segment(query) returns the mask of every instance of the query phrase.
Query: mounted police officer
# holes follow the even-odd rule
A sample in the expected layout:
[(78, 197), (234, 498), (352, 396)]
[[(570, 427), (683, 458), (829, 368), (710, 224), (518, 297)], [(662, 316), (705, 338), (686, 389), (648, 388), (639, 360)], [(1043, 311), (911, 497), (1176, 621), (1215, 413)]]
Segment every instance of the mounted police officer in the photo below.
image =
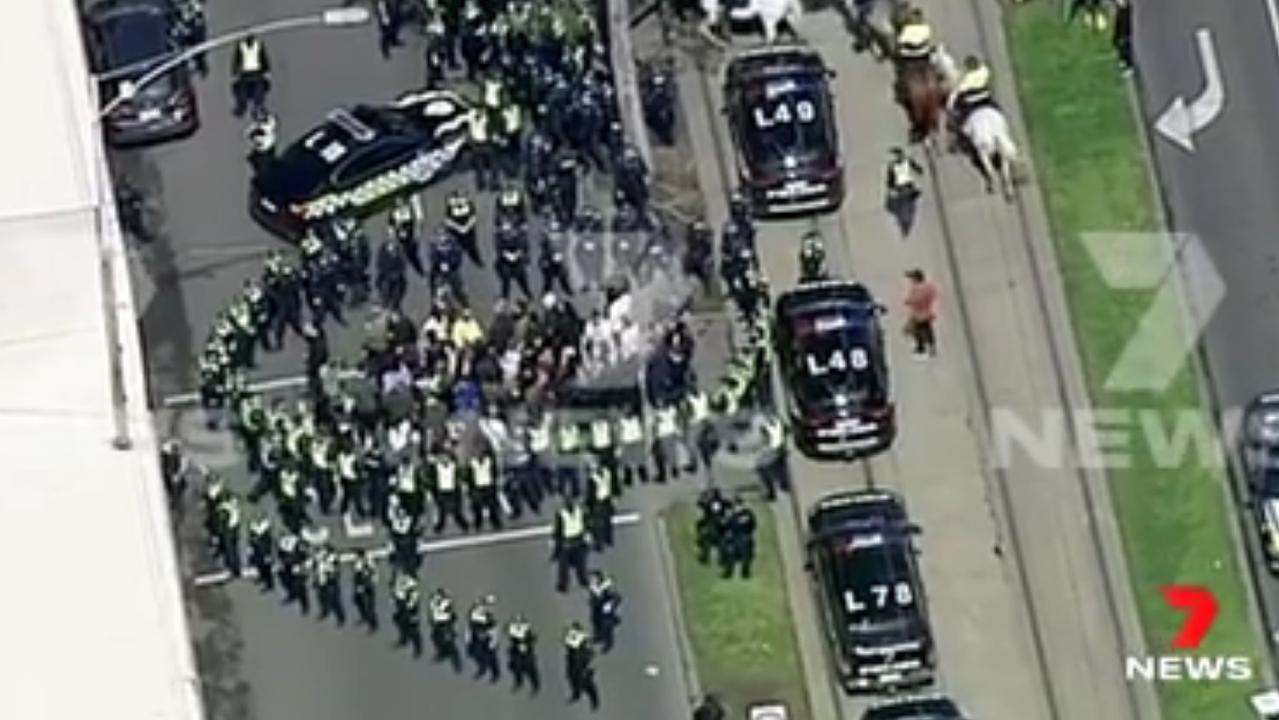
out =
[(959, 80), (948, 98), (947, 105), (953, 115), (955, 127), (962, 128), (970, 114), (975, 110), (984, 106), (995, 106), (991, 88), (991, 71), (976, 55), (968, 55), (963, 62), (963, 67)]

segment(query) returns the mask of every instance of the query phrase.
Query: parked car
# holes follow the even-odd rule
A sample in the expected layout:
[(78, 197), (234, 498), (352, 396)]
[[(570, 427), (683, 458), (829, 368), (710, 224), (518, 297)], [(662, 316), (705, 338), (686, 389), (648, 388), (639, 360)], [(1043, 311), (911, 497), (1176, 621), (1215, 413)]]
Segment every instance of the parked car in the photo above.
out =
[(113, 146), (120, 147), (153, 143), (187, 136), (196, 131), (200, 123), (196, 95), (188, 66), (180, 64), (141, 87), (135, 86), (138, 80), (182, 49), (175, 36), (176, 10), (169, 0), (103, 0), (90, 6), (85, 14), (86, 41), (91, 66), (99, 81), (101, 107), (105, 108), (123, 93), (132, 96), (118, 104), (103, 120), (106, 141)]

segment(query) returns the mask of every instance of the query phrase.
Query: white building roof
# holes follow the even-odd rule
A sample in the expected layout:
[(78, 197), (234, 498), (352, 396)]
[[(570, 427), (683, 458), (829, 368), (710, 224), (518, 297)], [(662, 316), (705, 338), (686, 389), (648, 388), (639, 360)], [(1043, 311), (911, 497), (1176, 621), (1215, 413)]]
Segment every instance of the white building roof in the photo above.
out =
[[(0, 35), (0, 67), (7, 73), (5, 93), (12, 101), (0, 115), (0, 136), (6, 140), (6, 161), (0, 171), (0, 547), (5, 548), (5, 591), (0, 594), (0, 717), (28, 720), (99, 718), (114, 720), (199, 720), (202, 714), (153, 434), (145, 402), (144, 378), (122, 244), (111, 212), (98, 219), (95, 183), (104, 172), (74, 2), (70, 0), (7, 0)], [(108, 267), (119, 302), (109, 309), (119, 319), (123, 385), (133, 450), (116, 450), (103, 269)]]

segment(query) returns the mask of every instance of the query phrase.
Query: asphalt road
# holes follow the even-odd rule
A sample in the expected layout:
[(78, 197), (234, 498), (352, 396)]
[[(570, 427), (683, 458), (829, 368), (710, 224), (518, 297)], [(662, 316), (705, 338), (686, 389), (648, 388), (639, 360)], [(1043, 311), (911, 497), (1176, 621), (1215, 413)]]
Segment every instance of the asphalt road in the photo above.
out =
[[(464, 604), (488, 591), (498, 595), (504, 613), (519, 610), (529, 614), (543, 635), (546, 693), (533, 702), (413, 664), (387, 647), (386, 633), (366, 639), (353, 629), (338, 633), (303, 620), (241, 584), (193, 590), (195, 641), (212, 718), (310, 718), (397, 717), (428, 707), (454, 717), (523, 717), (559, 720), (578, 716), (563, 706), (559, 643), (564, 619), (581, 615), (577, 605), (565, 606), (553, 591), (542, 541), (461, 549), (428, 562), (426, 584), (443, 583)], [(247, 168), (242, 122), (229, 115), (229, 50), (210, 55), (212, 74), (200, 84), (201, 131), (187, 141), (113, 155), (115, 170), (132, 178), (160, 209), (159, 241), (132, 257), (153, 398), (159, 405), (194, 388), (194, 363), (213, 318), (247, 278), (258, 275), (266, 252), (281, 245), (250, 221), (246, 212)], [(639, 720), (675, 716), (688, 697), (680, 670), (651, 511), (657, 498), (645, 499), (644, 522), (622, 532), (618, 548), (604, 559), (626, 594), (626, 622), (618, 649), (599, 665), (606, 717)], [(411, 42), (387, 63), (378, 54), (374, 27), (347, 29), (310, 29), (266, 38), (274, 67), (274, 86), (269, 102), (279, 119), (282, 145), (308, 130), (337, 104), (384, 101), (417, 86), (421, 71), (418, 48)], [(198, 413), (182, 402), (159, 413), (160, 432), (182, 435), (209, 465), (231, 468), (231, 482), (244, 482), (239, 459), (225, 434), (203, 432)], [(270, 19), (308, 14), (326, 6), (317, 0), (273, 0), (246, 4), (215, 0), (208, 5), (211, 35)], [(262, 357), (254, 380), (285, 378), (300, 374), (300, 343), (292, 339), (286, 351)], [(473, 187), (468, 173), (442, 182), (425, 195), (429, 228), (442, 216), (443, 198), (452, 186)], [(491, 270), (468, 270), (467, 285), (478, 307), (493, 301), (495, 283)], [(355, 311), (349, 331), (329, 333), (337, 354), (355, 350), (363, 315)], [(192, 575), (206, 568), (198, 542), (188, 542), (184, 565)], [(414, 282), (405, 308), (424, 308), (425, 283)], [(484, 220), (493, 198), (476, 198)], [(351, 540), (335, 530), (339, 543)]]
[[(1221, 114), (1194, 138), (1196, 149), (1191, 153), (1157, 134), (1152, 135), (1161, 187), (1175, 230), (1194, 233), (1200, 237), (1226, 284), (1225, 298), (1210, 317), (1203, 336), (1211, 383), (1220, 411), (1237, 410), (1259, 392), (1279, 386), (1279, 369), (1274, 362), (1274, 348), (1279, 345), (1279, 246), (1274, 239), (1279, 223), (1279, 166), (1274, 161), (1279, 152), (1274, 133), (1279, 124), (1279, 28), (1271, 0), (1214, 3), (1173, 0), (1160, 3), (1157, 13), (1138, 6), (1135, 26), (1142, 103), (1151, 126), (1176, 94), (1193, 100), (1204, 87), (1204, 73), (1193, 36), (1202, 27), (1213, 32), (1226, 100)], [(1258, 532), (1249, 511), (1240, 506), (1241, 527), (1256, 576), (1262, 612), (1271, 636), (1272, 657), (1279, 613), (1279, 584), (1259, 562)], [(1239, 498), (1246, 492), (1239, 483)]]

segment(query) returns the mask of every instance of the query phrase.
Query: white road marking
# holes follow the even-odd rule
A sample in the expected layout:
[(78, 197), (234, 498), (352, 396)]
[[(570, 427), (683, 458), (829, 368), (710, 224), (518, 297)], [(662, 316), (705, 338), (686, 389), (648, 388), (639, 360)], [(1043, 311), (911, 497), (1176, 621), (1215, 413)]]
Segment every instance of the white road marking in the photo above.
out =
[(1198, 96), (1188, 101), (1181, 95), (1175, 96), (1168, 107), (1155, 122), (1155, 130), (1188, 152), (1195, 152), (1194, 136), (1216, 120), (1224, 108), (1226, 96), (1211, 30), (1205, 26), (1196, 30), (1196, 41), (1200, 62), (1204, 75), (1204, 88)]
[[(308, 379), (304, 374), (296, 376), (289, 376), (249, 383), (247, 388), (254, 392), (260, 393), (297, 388), (306, 386)], [(164, 407), (170, 408), (198, 404), (200, 397), (199, 392), (187, 392), (166, 397), (163, 401)], [(360, 377), (361, 373), (357, 370), (345, 370), (338, 376), (345, 379)]]
[(302, 529), (302, 536), (307, 542), (314, 545), (318, 544), (322, 544), (328, 541), (331, 535), (327, 527), (320, 527), (315, 529), (309, 528)]
[(357, 539), (370, 537), (375, 534), (375, 524), (371, 521), (367, 521), (362, 524), (357, 524), (349, 512), (342, 517), (344, 533), (348, 538)]
[(1275, 47), (1277, 55), (1279, 55), (1279, 4), (1274, 0), (1265, 0), (1267, 11), (1267, 15), (1272, 35), (1275, 42)]
[[(419, 542), (419, 550), (425, 555), (441, 552), (502, 544), (550, 536), (553, 526), (548, 524), (478, 535), (470, 535)], [(232, 574), (226, 569), (198, 575), (192, 583), (198, 588), (224, 584), (233, 579)], [(638, 524), (643, 517), (637, 512), (619, 513), (614, 518), (614, 526), (619, 528)], [(380, 560), (388, 558), (392, 551), (390, 545), (368, 550), (371, 559)], [(241, 574), (242, 578), (255, 579), (257, 574), (253, 567), (245, 567)], [(357, 554), (353, 552), (343, 552), (339, 558), (342, 563), (351, 563)], [(329, 533), (325, 527), (311, 535), (327, 538)]]

